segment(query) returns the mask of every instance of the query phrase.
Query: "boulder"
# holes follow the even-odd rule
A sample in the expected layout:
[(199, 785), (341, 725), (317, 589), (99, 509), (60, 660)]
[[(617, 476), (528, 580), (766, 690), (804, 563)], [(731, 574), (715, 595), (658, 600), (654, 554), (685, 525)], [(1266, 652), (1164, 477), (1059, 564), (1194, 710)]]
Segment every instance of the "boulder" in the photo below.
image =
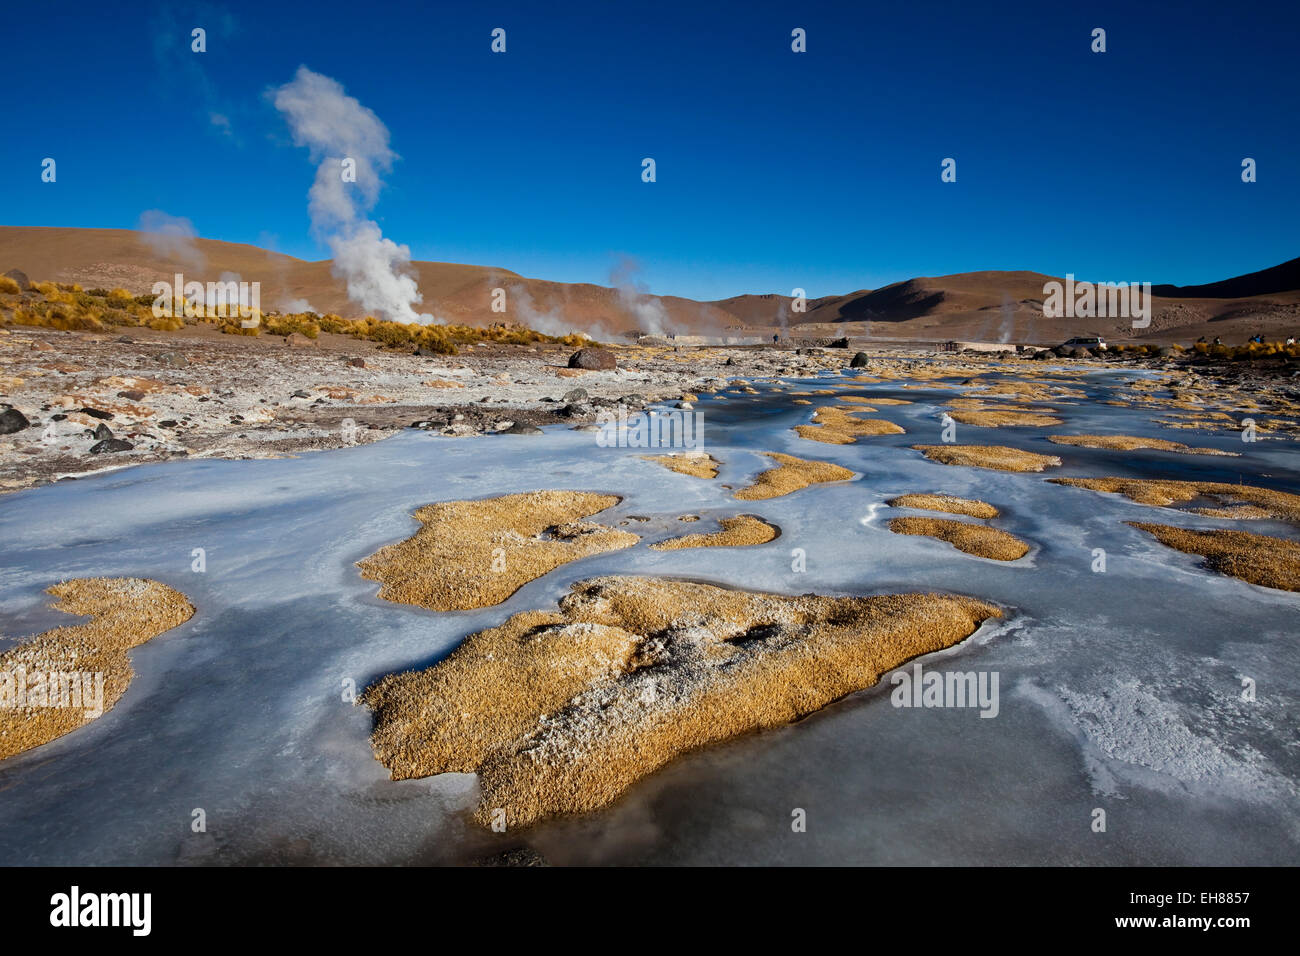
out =
[(832, 340), (829, 344), (829, 347), (847, 349), (849, 345), (847, 336)]
[(8, 408), (0, 412), (0, 435), (12, 434), (30, 427), (30, 422), (21, 412), (14, 408)]
[(542, 430), (536, 426), (525, 423), (514, 423), (509, 427), (498, 433), (500, 434), (517, 435), (539, 435), (543, 434)]
[(20, 270), (16, 269), (12, 269), (3, 274), (8, 278), (13, 279), (18, 285), (20, 292), (28, 292), (31, 288), (31, 284), (27, 275)]
[(850, 368), (866, 368), (869, 364), (869, 359), (866, 353), (862, 352), (858, 352), (854, 356), (850, 363)]
[(585, 388), (577, 387), (566, 392), (560, 400), (567, 404), (577, 402), (587, 399), (590, 396)]
[(585, 347), (572, 354), (568, 361), (568, 367), (590, 370), (612, 370), (616, 368), (617, 364), (614, 354), (608, 350), (591, 347)]
[(125, 440), (114, 438), (110, 438), (98, 442), (89, 449), (90, 454), (97, 454), (127, 451), (133, 450), (133, 444)]

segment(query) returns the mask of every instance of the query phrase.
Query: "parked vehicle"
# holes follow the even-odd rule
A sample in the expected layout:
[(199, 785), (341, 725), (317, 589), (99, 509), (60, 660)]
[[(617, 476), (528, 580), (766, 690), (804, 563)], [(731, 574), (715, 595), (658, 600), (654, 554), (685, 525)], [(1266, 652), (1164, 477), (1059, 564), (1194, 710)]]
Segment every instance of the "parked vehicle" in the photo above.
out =
[(1064, 343), (1064, 347), (1075, 347), (1105, 350), (1107, 347), (1103, 339), (1099, 336), (1093, 335), (1087, 336), (1077, 336)]

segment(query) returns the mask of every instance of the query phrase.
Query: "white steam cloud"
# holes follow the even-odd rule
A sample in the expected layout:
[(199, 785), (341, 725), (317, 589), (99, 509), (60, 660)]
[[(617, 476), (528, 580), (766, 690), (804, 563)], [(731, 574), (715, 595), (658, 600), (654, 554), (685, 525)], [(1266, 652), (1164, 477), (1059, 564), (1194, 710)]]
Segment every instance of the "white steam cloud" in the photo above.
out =
[(639, 330), (650, 335), (664, 335), (670, 332), (670, 320), (660, 299), (649, 294), (646, 286), (638, 281), (639, 265), (634, 259), (625, 256), (610, 273), (610, 284), (617, 290), (621, 306), (635, 318)]
[[(301, 66), (291, 82), (273, 91), (273, 104), (286, 118), (296, 145), (307, 147), (318, 168), (309, 196), (309, 213), (315, 233), (331, 248), (334, 274), (346, 280), (349, 298), (379, 317), (402, 322), (425, 324), (437, 321), (433, 315), (417, 313), (413, 306), (422, 302), (416, 279), (409, 271), (410, 248), (383, 237), (380, 226), (366, 216), (377, 200), (381, 185), (380, 174), (390, 171), (396, 155), (389, 146), (389, 132), (377, 115), (345, 92), (339, 82)], [(355, 182), (344, 181), (344, 160), (354, 162)]]
[(140, 215), (137, 227), (143, 234), (142, 239), (156, 254), (180, 263), (185, 269), (198, 270), (204, 267), (206, 258), (195, 242), (197, 233), (192, 223), (188, 218), (173, 216), (159, 209), (149, 209)]
[(578, 334), (590, 339), (595, 337), (612, 341), (615, 335), (600, 323), (586, 323), (588, 329), (580, 329), (572, 322), (563, 318), (563, 310), (556, 308), (544, 311), (536, 306), (531, 295), (525, 286), (516, 283), (509, 286), (507, 290), (515, 317), (524, 325), (544, 334), (562, 337), (571, 334)]

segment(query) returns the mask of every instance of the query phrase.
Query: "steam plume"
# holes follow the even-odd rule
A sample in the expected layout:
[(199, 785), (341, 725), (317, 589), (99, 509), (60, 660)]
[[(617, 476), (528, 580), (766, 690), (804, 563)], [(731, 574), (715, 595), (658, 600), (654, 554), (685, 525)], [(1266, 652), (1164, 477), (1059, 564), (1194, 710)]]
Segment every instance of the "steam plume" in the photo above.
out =
[[(273, 91), (273, 104), (286, 118), (296, 145), (308, 147), (312, 161), (318, 164), (315, 180), (309, 192), (309, 213), (314, 231), (331, 249), (334, 274), (346, 279), (349, 298), (379, 317), (402, 322), (426, 324), (437, 321), (433, 315), (417, 313), (413, 306), (423, 301), (415, 277), (409, 273), (410, 249), (382, 236), (381, 227), (367, 216), (377, 200), (382, 183), (380, 174), (389, 172), (396, 155), (389, 146), (389, 132), (377, 115), (345, 92), (339, 82), (301, 66), (291, 82)], [(344, 160), (355, 163), (355, 182), (344, 181)]]

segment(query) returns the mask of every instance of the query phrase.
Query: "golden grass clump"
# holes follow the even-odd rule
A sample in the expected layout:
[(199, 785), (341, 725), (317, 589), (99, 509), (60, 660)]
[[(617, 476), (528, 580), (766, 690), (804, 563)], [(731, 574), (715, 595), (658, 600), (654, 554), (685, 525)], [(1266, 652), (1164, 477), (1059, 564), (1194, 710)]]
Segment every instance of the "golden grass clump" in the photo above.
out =
[(697, 533), (670, 539), (651, 545), (650, 550), (660, 551), (710, 547), (738, 547), (762, 544), (774, 540), (779, 534), (778, 528), (751, 514), (719, 518), (721, 531), (707, 534)]
[(1009, 426), (1030, 427), (1042, 427), (1064, 424), (1062, 419), (1039, 412), (997, 408), (995, 409), (955, 409), (949, 413), (951, 418), (960, 423), (980, 427), (1005, 427)]
[[(1137, 503), (1152, 506), (1167, 507), (1201, 498), (1209, 498), (1220, 503), (1220, 507), (1192, 508), (1187, 511), (1208, 516), (1256, 518), (1261, 516), (1260, 511), (1280, 520), (1300, 522), (1300, 495), (1247, 485), (1216, 482), (1126, 478), (1111, 477), (1107, 478), (1066, 478), (1050, 479), (1053, 483), (1105, 493), (1119, 493)], [(1227, 509), (1221, 505), (1237, 506)]]
[(957, 644), (1000, 611), (992, 605), (966, 597), (917, 593), (871, 597), (784, 596), (642, 577), (603, 577), (577, 583), (555, 611), (525, 611), (500, 626), (471, 635), (449, 657), (427, 670), (388, 675), (367, 690), (360, 701), (375, 711), (374, 752), (396, 780), (449, 772), (477, 772), (480, 784), (479, 822), (487, 826), (503, 810), (508, 827), (526, 826), (550, 817), (593, 811), (611, 804), (634, 783), (683, 753), (757, 730), (784, 726), (846, 695), (875, 685), (883, 674), (910, 659)]
[(423, 525), (410, 538), (383, 548), (358, 563), (364, 578), (381, 582), (380, 598), (440, 611), (476, 609), (502, 603), (525, 584), (566, 563), (603, 552), (630, 547), (640, 540), (637, 535), (583, 520), (620, 502), (618, 496), (572, 491), (540, 491), (469, 501), (433, 503), (417, 510), (414, 515)]
[(54, 628), (0, 654), (0, 759), (8, 758), (72, 732), (113, 707), (123, 695), (134, 676), (127, 651), (191, 619), (195, 609), (182, 594), (158, 582), (136, 578), (84, 578), (63, 582), (47, 590), (59, 599), (52, 607), (68, 614), (91, 617), (84, 623)]
[(9, 294), (14, 295), (19, 294), (21, 290), (17, 282), (13, 279), (7, 276), (0, 276), (0, 294)]
[(1066, 398), (1086, 398), (1086, 393), (1077, 389), (1036, 381), (1010, 380), (982, 387), (965, 393), (971, 397), (980, 398), (987, 396), (1001, 396), (1015, 398), (1025, 401), (1051, 401)]
[(1163, 545), (1184, 552), (1205, 557), (1203, 567), (1264, 587), (1290, 591), (1300, 591), (1300, 543), (1286, 539), (1232, 530), (1193, 530), (1155, 523), (1125, 522), (1152, 535)]
[(1046, 467), (1053, 467), (1061, 465), (1060, 457), (1034, 453), (1005, 446), (944, 444), (940, 445), (913, 445), (912, 449), (920, 451), (928, 458), (939, 463), (950, 465), (975, 467), (1012, 472), (1040, 472)]
[(706, 453), (672, 453), (656, 456), (640, 456), (645, 460), (658, 463), (674, 472), (704, 479), (712, 479), (717, 477), (721, 463)]
[(983, 501), (948, 495), (921, 493), (909, 493), (891, 499), (886, 502), (890, 507), (936, 511), (973, 517), (983, 519), (990, 519), (998, 516), (999, 512), (997, 508)]
[(1166, 451), (1184, 454), (1195, 454), (1219, 456), (1237, 456), (1237, 453), (1210, 448), (1198, 448), (1165, 439), (1118, 435), (1048, 435), (1048, 441), (1059, 444), (1091, 448), (1129, 451), (1147, 449)]
[(891, 434), (903, 434), (906, 430), (891, 422), (880, 419), (861, 419), (856, 417), (857, 412), (870, 410), (826, 406), (817, 409), (810, 424), (797, 425), (793, 428), (801, 438), (832, 444), (853, 444), (858, 438)]
[(1001, 561), (1015, 561), (1029, 552), (1029, 546), (1022, 541), (1003, 531), (985, 526), (956, 520), (927, 517), (901, 517), (889, 520), (889, 528), (893, 533), (933, 537), (946, 542), (965, 553)]
[(832, 463), (800, 459), (796, 457), (774, 452), (764, 453), (778, 463), (778, 467), (766, 470), (756, 477), (753, 484), (736, 492), (734, 497), (740, 500), (761, 500), (783, 496), (814, 484), (846, 480), (852, 477), (854, 473), (848, 469)]

